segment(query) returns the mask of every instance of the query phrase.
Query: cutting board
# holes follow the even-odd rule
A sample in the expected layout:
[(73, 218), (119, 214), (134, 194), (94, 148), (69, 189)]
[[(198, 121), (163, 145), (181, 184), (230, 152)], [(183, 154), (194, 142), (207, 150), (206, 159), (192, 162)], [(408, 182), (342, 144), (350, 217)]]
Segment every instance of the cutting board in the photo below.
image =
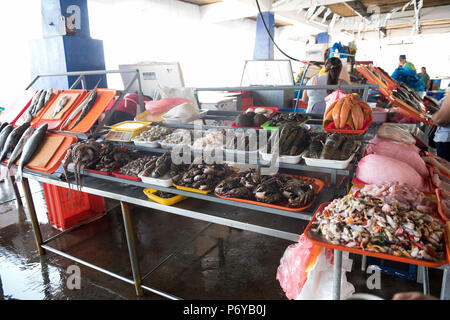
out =
[(65, 138), (64, 136), (46, 136), (42, 144), (42, 145), (26, 166), (45, 168), (50, 160), (56, 152), (63, 142)]
[(63, 96), (67, 96), (68, 97), (68, 101), (67, 101), (65, 106), (64, 107), (60, 112), (56, 114), (53, 120), (58, 120), (62, 118), (65, 113), (69, 110), (78, 97), (79, 97), (80, 93), (64, 93), (63, 91), (47, 110), (43, 116), (42, 115), (41, 119), (51, 119), (52, 116), (54, 111), (57, 106), (59, 101), (61, 100)]

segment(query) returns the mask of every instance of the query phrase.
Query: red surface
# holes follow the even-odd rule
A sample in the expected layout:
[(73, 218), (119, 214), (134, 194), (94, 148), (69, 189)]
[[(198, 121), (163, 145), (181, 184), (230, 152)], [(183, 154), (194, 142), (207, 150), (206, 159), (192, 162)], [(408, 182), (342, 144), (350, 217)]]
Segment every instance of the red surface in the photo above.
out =
[(450, 217), (447, 216), (442, 209), (441, 200), (442, 200), (441, 195), (441, 190), (437, 188), (436, 187), (435, 191), (437, 199), (437, 206), (439, 215), (444, 222), (450, 221)]
[[(109, 104), (114, 98), (116, 94), (116, 90), (108, 89), (96, 89), (97, 97), (94, 104), (91, 109), (87, 114), (73, 129), (69, 131), (69, 129), (77, 120), (79, 116), (75, 117), (70, 123), (64, 130), (66, 131), (80, 133), (85, 133), (90, 130), (95, 123), (108, 106)], [(80, 102), (75, 104), (71, 108), (66, 118), (67, 119), (72, 111), (74, 111), (85, 98), (89, 95), (87, 93)]]
[(309, 239), (315, 244), (324, 247), (332, 249), (336, 249), (342, 251), (346, 251), (361, 255), (371, 256), (383, 259), (416, 265), (419, 265), (429, 267), (436, 268), (449, 263), (449, 245), (447, 241), (447, 235), (444, 236), (445, 240), (445, 259), (439, 262), (435, 262), (424, 260), (413, 259), (413, 258), (400, 257), (389, 254), (373, 252), (359, 248), (353, 248), (347, 247), (343, 245), (336, 245), (328, 242), (318, 235), (311, 230), (312, 224), (316, 219), (317, 214), (323, 210), (329, 203), (322, 203), (318, 208), (316, 212), (310, 221), (304, 232), (305, 236)]
[(112, 173), (111, 171), (104, 172), (106, 171), (102, 171), (90, 169), (83, 169), (86, 171), (97, 174), (109, 176), (113, 174)]
[(140, 177), (136, 177), (124, 175), (119, 173), (120, 169), (117, 169), (119, 170), (112, 171), (112, 175), (116, 176), (116, 177), (129, 180), (138, 181), (142, 181)]
[[(46, 136), (64, 136), (65, 138), (64, 140), (48, 163), (45, 168), (39, 167), (25, 166), (25, 168), (45, 173), (52, 174), (58, 169), (62, 162), (66, 154), (68, 148), (78, 140), (78, 137), (66, 134), (54, 133), (47, 132)], [(9, 159), (5, 159), (2, 163), (8, 163)]]
[(31, 103), (32, 99), (37, 92), (37, 90), (26, 90), (19, 96), (9, 105), (5, 106), (5, 110), (2, 114), (0, 118), (1, 118), (2, 122), (7, 122), (14, 126), (23, 124), (24, 122), (23, 120), (19, 121), (20, 118), (26, 110), (27, 110)]
[[(269, 109), (273, 110), (272, 114), (269, 117), (266, 122), (270, 120), (278, 111), (279, 110), (277, 107), (273, 107), (257, 106), (253, 106), (248, 108), (245, 110), (251, 109), (262, 108)], [(233, 123), (231, 125), (232, 127), (239, 128), (245, 128), (258, 129), (262, 129), (262, 127), (247, 127), (237, 126), (234, 120)]]
[(360, 130), (342, 129), (337, 129), (329, 128), (329, 124), (334, 122), (330, 121), (327, 121), (323, 127), (323, 128), (327, 133), (331, 133), (336, 132), (344, 134), (350, 134), (361, 135), (365, 133), (367, 131), (371, 124), (373, 120), (373, 115), (370, 115), (370, 118), (365, 120), (365, 124), (364, 128)]
[[(50, 223), (52, 226), (62, 231), (66, 230), (78, 224), (84, 220), (88, 219), (106, 210), (105, 202), (103, 197), (81, 192), (75, 190), (42, 183), (45, 198), (48, 210), (48, 215)], [(91, 221), (91, 222), (99, 219), (105, 215), (103, 215)]]
[(270, 204), (257, 201), (243, 199), (226, 197), (216, 194), (215, 195), (220, 198), (230, 200), (246, 203), (278, 209), (294, 212), (300, 212), (308, 208), (313, 204), (317, 197), (317, 194), (323, 189), (324, 185), (324, 184), (321, 180), (314, 178), (306, 177), (291, 175), (287, 175), (285, 176), (291, 177), (308, 178), (314, 180), (313, 186), (316, 194), (313, 200), (307, 205), (303, 207), (299, 208), (290, 208), (286, 206), (280, 205)]
[[(54, 130), (58, 129), (61, 125), (70, 115), (71, 111), (73, 111), (74, 107), (79, 105), (80, 102), (85, 99), (86, 94), (86, 90), (77, 89), (75, 90), (68, 90), (62, 91), (55, 95), (46, 106), (40, 114), (40, 116), (36, 117), (32, 122), (33, 126), (37, 127), (43, 124), (48, 123), (48, 130)], [(79, 95), (70, 108), (65, 113), (61, 118), (56, 120), (46, 119), (42, 119), (42, 116), (46, 114), (47, 110), (54, 104), (62, 93), (78, 93)]]

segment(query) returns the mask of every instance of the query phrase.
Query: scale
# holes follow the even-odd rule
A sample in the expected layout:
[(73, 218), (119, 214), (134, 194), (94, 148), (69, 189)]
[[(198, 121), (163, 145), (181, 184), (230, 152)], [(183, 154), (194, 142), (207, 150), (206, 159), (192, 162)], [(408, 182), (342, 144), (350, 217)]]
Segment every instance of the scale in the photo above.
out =
[(107, 135), (105, 139), (109, 141), (126, 142), (130, 142), (132, 138), (138, 135), (143, 131), (152, 123), (150, 122), (134, 121), (126, 121), (114, 125), (110, 127), (111, 129)]

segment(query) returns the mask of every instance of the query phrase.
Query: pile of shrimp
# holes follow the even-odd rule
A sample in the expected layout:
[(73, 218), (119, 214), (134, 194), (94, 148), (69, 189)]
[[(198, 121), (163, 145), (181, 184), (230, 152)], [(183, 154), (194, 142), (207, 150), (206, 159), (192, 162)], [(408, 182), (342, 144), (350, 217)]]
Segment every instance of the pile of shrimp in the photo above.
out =
[(312, 227), (312, 230), (320, 235), (328, 242), (349, 247), (358, 247), (364, 250), (423, 260), (441, 261), (445, 258), (444, 229), (440, 222), (429, 215), (420, 212), (416, 210), (406, 210), (371, 196), (363, 195), (356, 196), (348, 195), (342, 198), (334, 200), (317, 215)]

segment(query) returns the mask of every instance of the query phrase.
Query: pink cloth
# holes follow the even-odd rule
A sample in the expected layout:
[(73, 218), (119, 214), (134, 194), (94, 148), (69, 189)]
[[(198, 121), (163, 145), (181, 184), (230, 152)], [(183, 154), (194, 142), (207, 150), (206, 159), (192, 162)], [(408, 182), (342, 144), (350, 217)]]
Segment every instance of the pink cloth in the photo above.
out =
[(150, 101), (145, 103), (145, 109), (149, 111), (149, 113), (153, 115), (158, 114), (166, 113), (167, 112), (173, 108), (184, 103), (192, 103), (191, 101), (186, 99), (180, 98), (165, 98), (163, 99), (154, 101)]

